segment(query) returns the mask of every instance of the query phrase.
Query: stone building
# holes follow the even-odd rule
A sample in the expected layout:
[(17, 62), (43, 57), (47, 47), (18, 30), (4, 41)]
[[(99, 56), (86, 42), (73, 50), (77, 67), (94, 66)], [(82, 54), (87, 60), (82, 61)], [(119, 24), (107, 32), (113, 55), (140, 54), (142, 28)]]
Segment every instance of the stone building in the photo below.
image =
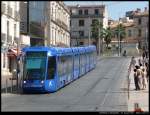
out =
[(108, 23), (108, 19), (107, 10), (105, 6), (106, 5), (91, 5), (87, 6), (89, 5), (82, 6), (76, 5), (78, 6), (69, 6), (71, 14), (71, 44), (72, 46), (81, 45), (96, 44), (96, 42), (92, 37), (91, 31), (91, 27), (92, 21), (94, 21), (96, 19), (100, 22), (102, 22), (104, 28), (107, 27)]
[[(46, 37), (45, 44), (47, 45), (62, 46), (66, 47), (70, 47), (70, 13), (68, 7), (63, 3), (65, 2), (59, 1), (51, 1), (49, 2), (48, 2), (46, 6), (47, 10), (46, 14), (50, 14), (51, 15), (47, 15), (46, 28), (45, 39)], [(49, 21), (50, 20), (52, 21)]]
[(20, 10), (19, 2), (13, 1), (2, 1), (1, 4), (1, 68), (2, 76), (9, 75), (11, 74), (14, 68), (16, 68), (16, 66), (17, 56), (18, 56), (20, 52), (19, 51), (18, 45), (20, 40), (20, 30), (19, 32), (20, 25), (20, 21), (19, 8)]

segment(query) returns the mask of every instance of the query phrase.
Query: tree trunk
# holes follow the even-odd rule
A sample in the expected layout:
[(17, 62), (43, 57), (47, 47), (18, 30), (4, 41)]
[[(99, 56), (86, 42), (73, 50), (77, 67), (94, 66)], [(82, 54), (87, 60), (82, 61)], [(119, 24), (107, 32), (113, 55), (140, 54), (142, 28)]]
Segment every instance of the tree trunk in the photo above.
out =
[(100, 55), (101, 51), (101, 41), (99, 37), (98, 39), (98, 55)]

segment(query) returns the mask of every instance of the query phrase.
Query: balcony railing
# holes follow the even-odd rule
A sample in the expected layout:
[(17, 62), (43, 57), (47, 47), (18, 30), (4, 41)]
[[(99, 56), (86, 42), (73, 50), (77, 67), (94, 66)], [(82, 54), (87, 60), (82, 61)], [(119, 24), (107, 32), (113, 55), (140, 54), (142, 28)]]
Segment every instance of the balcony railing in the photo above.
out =
[(1, 13), (6, 13), (6, 4), (2, 3), (1, 6), (2, 10), (1, 8)]
[(18, 11), (15, 11), (14, 13), (14, 17), (16, 21), (19, 21), (20, 20), (20, 16)]
[(8, 12), (8, 16), (12, 17), (12, 8), (8, 6), (8, 10), (7, 8)]
[(56, 19), (56, 23), (60, 26), (66, 30), (68, 30), (68, 26), (62, 21), (58, 19)]
[(88, 17), (93, 18), (98, 18), (96, 17), (104, 18), (104, 15), (102, 14), (89, 14), (87, 15), (83, 14), (81, 15), (77, 14), (73, 14), (72, 13), (71, 18), (90, 18)]

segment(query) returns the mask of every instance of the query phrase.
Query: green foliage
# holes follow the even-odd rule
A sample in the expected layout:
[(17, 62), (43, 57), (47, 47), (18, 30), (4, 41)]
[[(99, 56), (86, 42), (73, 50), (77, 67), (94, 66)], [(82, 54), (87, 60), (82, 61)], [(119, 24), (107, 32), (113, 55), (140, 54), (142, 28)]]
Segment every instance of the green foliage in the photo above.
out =
[(108, 44), (112, 43), (111, 42), (111, 41), (113, 34), (112, 29), (111, 31), (110, 27), (109, 27), (105, 29), (103, 29), (103, 37), (106, 43), (108, 49)]
[(120, 41), (122, 41), (126, 36), (125, 28), (124, 28), (122, 24), (119, 24), (116, 29), (115, 32), (116, 35), (119, 40), (119, 33), (120, 35)]

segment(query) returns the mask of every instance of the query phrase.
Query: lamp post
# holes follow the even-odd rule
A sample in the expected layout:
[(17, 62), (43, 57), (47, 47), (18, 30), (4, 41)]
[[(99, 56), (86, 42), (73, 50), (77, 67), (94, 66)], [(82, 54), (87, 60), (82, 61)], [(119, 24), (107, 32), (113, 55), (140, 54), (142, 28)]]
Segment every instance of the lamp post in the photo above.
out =
[(88, 17), (89, 19), (89, 36), (88, 41), (88, 45), (90, 45), (90, 16)]

